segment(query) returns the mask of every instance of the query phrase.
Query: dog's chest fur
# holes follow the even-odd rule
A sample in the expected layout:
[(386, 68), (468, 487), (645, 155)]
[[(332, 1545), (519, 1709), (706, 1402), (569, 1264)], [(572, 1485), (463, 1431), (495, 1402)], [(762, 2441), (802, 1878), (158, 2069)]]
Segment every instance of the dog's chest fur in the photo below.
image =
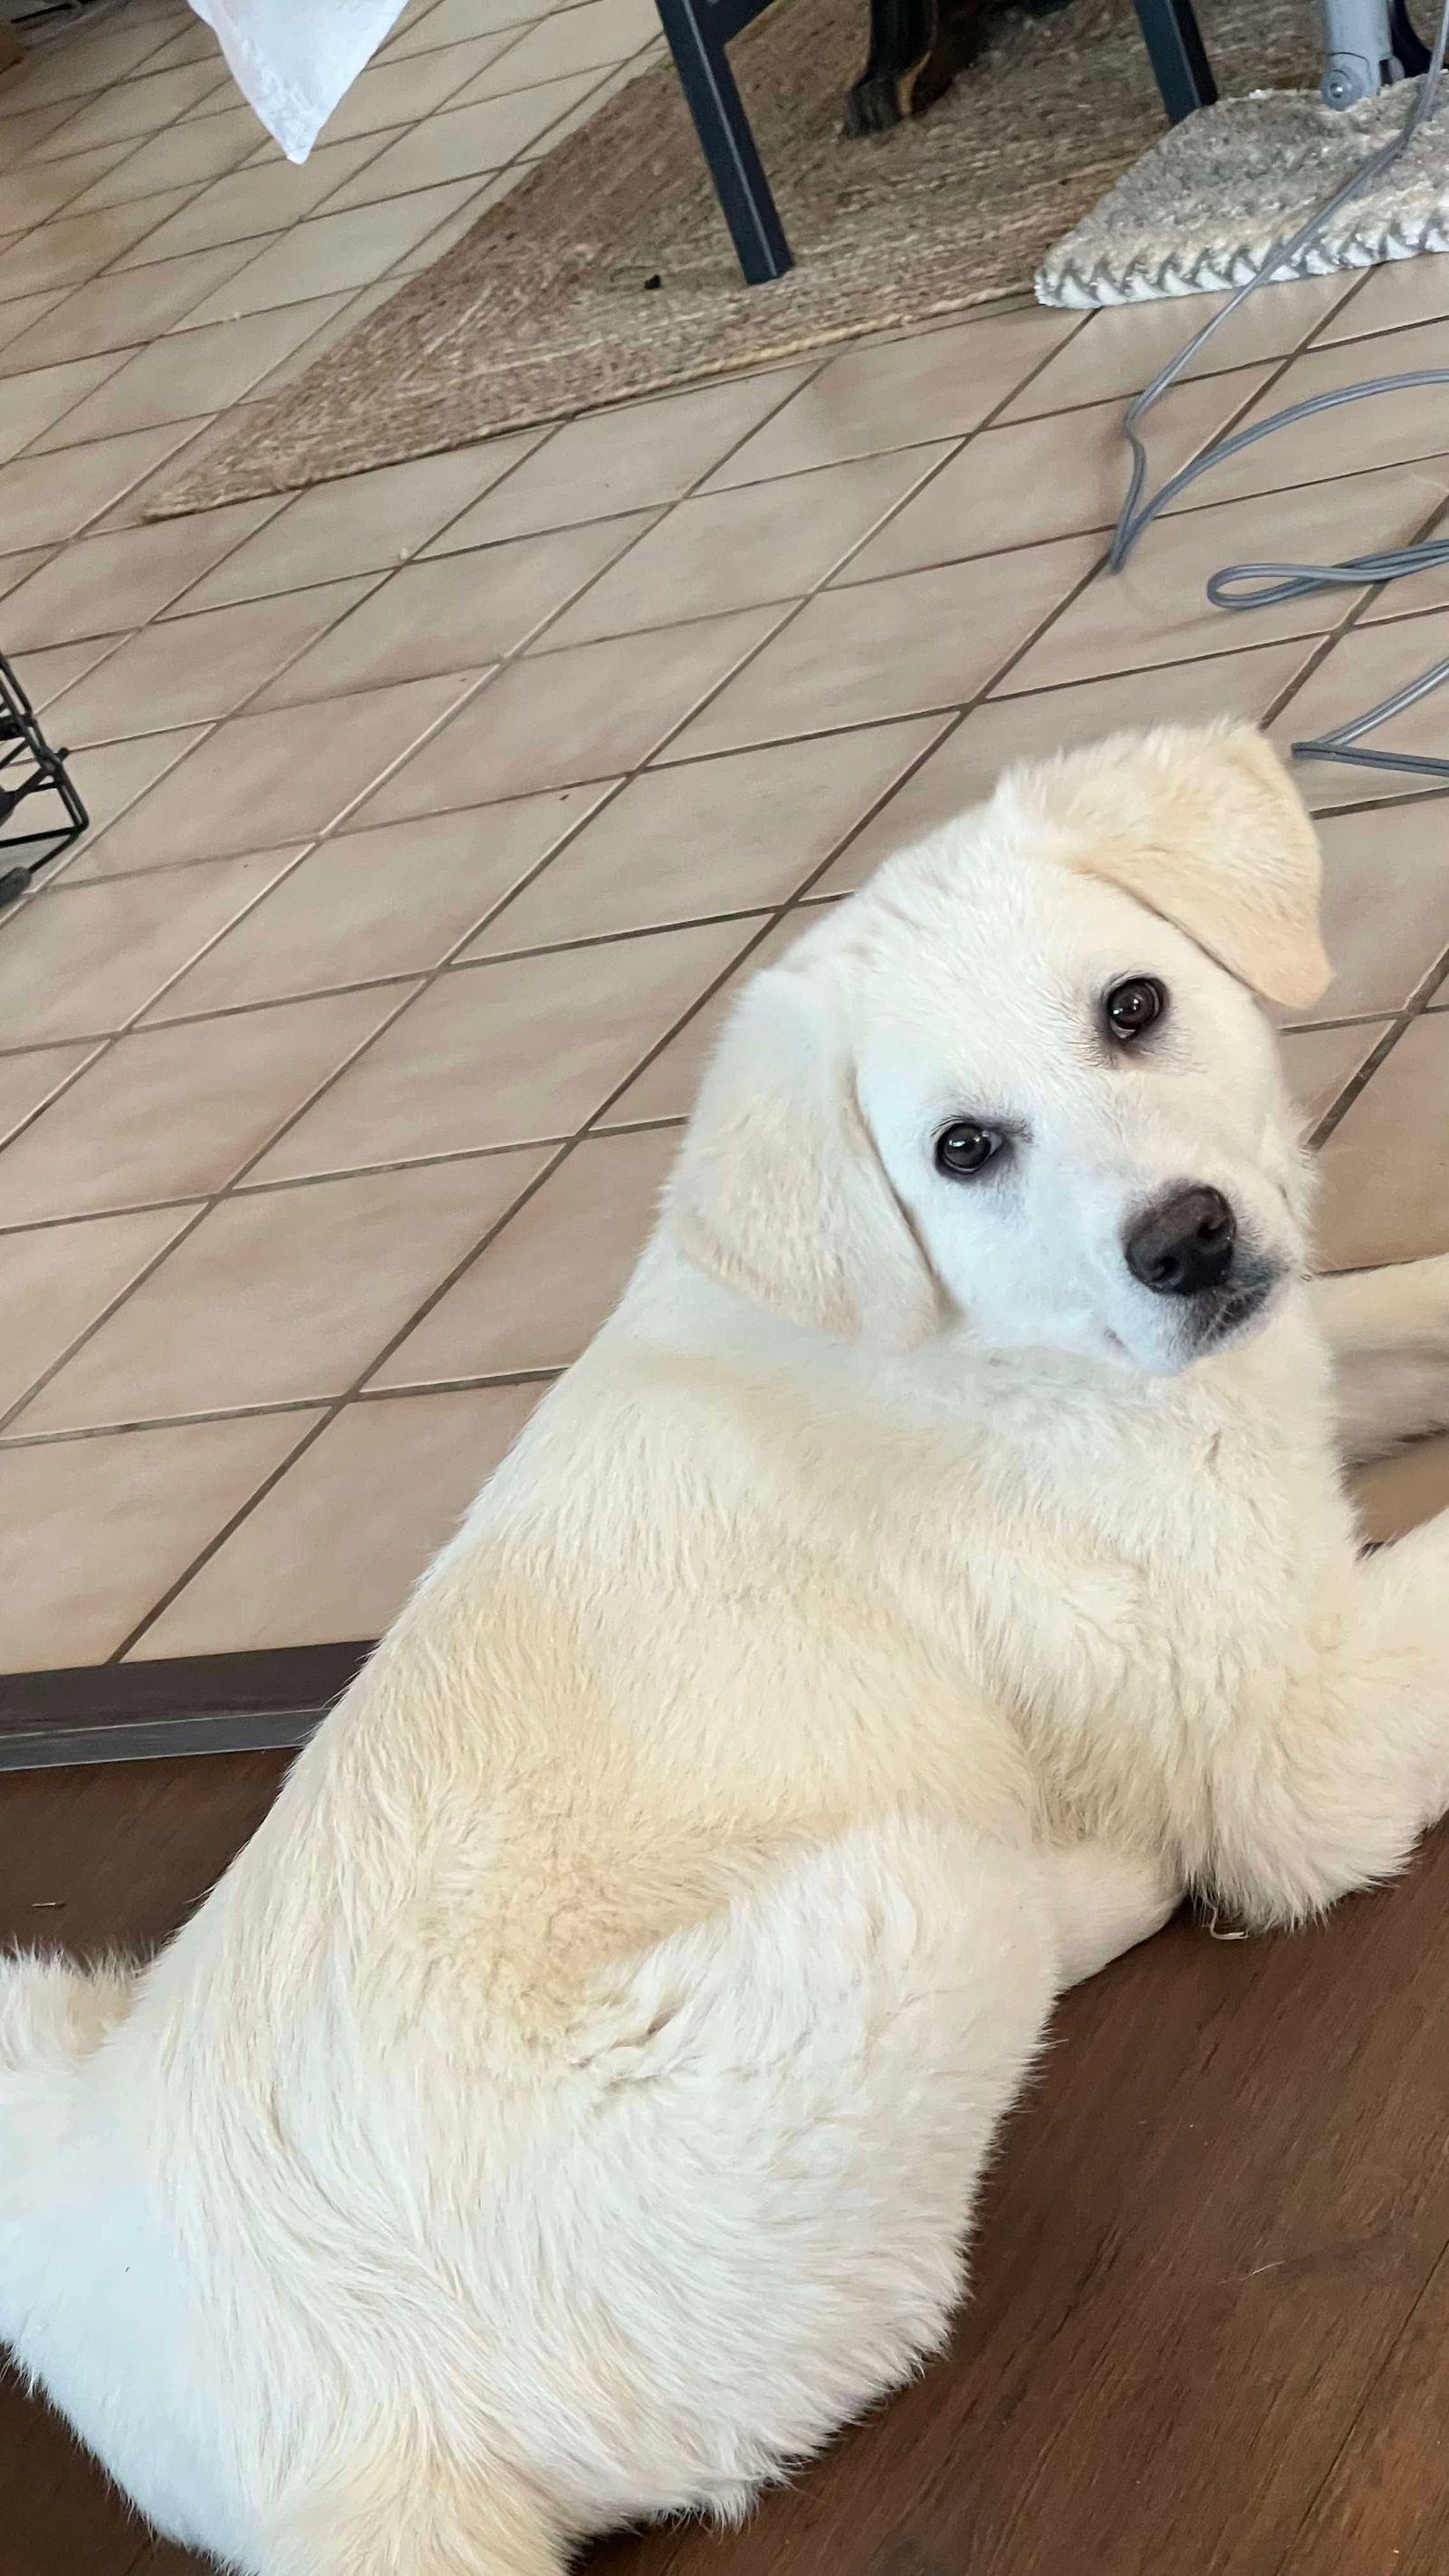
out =
[[(504, 1596), (530, 1664), (549, 1646), (531, 1701), (530, 1772), (551, 1780), (549, 1871), (572, 1849), (581, 1869), (611, 1818), (647, 1817), (651, 1878), (703, 1849), (726, 1853), (870, 1822), (899, 1808), (944, 1810), (993, 1835), (1083, 1831), (1181, 1855), (1185, 1871), (1206, 1874), (1213, 1843), (1214, 1775), (1240, 1761), (1246, 1736), (1268, 1742), (1320, 1652), (1352, 1541), (1330, 1452), (1325, 1361), (1298, 1299), (1252, 1344), (1179, 1380), (1154, 1383), (1029, 1356), (952, 1377), (948, 1352), (937, 1384), (913, 1395), (841, 1345), (776, 1371), (762, 1364), (757, 1331), (745, 1369), (727, 1344), (624, 1347), (611, 1327), (605, 1362), (590, 1356), (525, 1443), (526, 1525), (515, 1519), (506, 1472), (439, 1575), (442, 1592), (474, 1642), (456, 1655), (486, 1682)], [(469, 1793), (509, 1818), (510, 1877), (518, 1883), (539, 1802), (486, 1760)], [(643, 1868), (620, 1845), (610, 1866), (616, 1888)], [(419, 1606), (431, 1620), (444, 1608), (436, 1588)]]
[[(991, 1695), (1025, 1749), (1046, 1825), (1176, 1849), (1188, 1874), (1210, 1870), (1216, 1777), (1275, 1736), (1332, 1642), (1354, 1536), (1334, 1454), (1326, 1360), (1300, 1295), (1253, 1343), (1176, 1381), (1146, 1383), (1031, 1365), (1004, 1369), (970, 1424), (971, 1491), (952, 1537), (959, 1554), (959, 1582)], [(914, 1580), (924, 1609), (935, 1575), (918, 1567)]]

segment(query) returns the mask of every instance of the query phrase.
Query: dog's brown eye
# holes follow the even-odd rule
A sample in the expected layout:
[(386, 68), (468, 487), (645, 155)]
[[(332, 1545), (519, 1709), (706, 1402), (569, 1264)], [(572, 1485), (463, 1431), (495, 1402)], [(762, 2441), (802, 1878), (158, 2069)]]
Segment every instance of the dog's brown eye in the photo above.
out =
[(935, 1149), (936, 1165), (943, 1174), (953, 1177), (970, 1177), (980, 1172), (1000, 1150), (1003, 1140), (1001, 1134), (972, 1122), (962, 1121), (951, 1125), (938, 1136)]
[(1129, 978), (1110, 989), (1105, 998), (1104, 1009), (1108, 1026), (1114, 1036), (1122, 1042), (1130, 1042), (1159, 1020), (1165, 1010), (1167, 998), (1165, 988), (1153, 978)]

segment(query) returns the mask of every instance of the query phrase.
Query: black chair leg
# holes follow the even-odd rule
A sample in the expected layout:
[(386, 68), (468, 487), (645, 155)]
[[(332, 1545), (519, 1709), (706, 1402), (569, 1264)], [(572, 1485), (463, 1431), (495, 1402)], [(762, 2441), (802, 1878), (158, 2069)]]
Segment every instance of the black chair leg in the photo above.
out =
[(1423, 42), (1409, 17), (1406, 0), (1390, 0), (1389, 21), (1394, 54), (1407, 78), (1419, 77), (1428, 69), (1431, 57), (1429, 48)]
[(1216, 103), (1219, 94), (1207, 59), (1191, 0), (1135, 0), (1136, 14), (1169, 120), (1176, 124), (1197, 109)]
[(713, 0), (658, 0), (659, 15), (746, 282), (764, 283), (788, 273), (793, 261), (719, 32), (710, 23)]

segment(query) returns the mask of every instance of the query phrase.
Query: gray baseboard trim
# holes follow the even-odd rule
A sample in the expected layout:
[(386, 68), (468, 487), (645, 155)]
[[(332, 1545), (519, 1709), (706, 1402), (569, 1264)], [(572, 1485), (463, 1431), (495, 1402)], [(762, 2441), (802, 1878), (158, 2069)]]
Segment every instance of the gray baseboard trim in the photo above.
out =
[(336, 1645), (70, 1669), (0, 1678), (0, 1773), (104, 1763), (296, 1748), (305, 1742), (351, 1682), (372, 1648), (357, 1641)]

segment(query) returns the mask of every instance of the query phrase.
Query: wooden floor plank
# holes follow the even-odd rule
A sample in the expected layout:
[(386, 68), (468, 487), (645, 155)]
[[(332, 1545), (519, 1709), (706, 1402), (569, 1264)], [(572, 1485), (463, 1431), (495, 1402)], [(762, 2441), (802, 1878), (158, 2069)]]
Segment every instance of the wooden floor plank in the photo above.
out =
[(16, 1774), (0, 1781), (0, 1939), (36, 1946), (60, 1946), (82, 1955), (118, 1945), (149, 1950), (178, 1927), (266, 1814), (292, 1757), (271, 1752)]
[[(1399, 2344), (1380, 2377), (1311, 2510), (1280, 2576), (1442, 2576), (1449, 2565), (1449, 2472), (1445, 2459), (1449, 2403), (1449, 2258), (1441, 2261)], [(1425, 2027), (1424, 2046), (1443, 2049), (1443, 2032), (1433, 2021)]]
[[(972, 2299), (943, 2360), (733, 2534), (670, 2530), (616, 2540), (594, 2554), (594, 2576), (1162, 2576), (1442, 2576), (1449, 2551), (1449, 2054), (1437, 2035), (1449, 1953), (1449, 1835), (1398, 1888), (1344, 1905), (1326, 1925), (1295, 1938), (1236, 1944), (1184, 1922), (1066, 2002), (1034, 2087), (1008, 2129), (980, 2211)], [(283, 1760), (264, 1755), (30, 1776), (0, 1784), (0, 1929), (78, 1947), (157, 1940), (192, 1906), (269, 1803)], [(11, 2390), (0, 2393), (0, 2576), (201, 2576), (197, 2561), (145, 2539), (53, 2422)]]

